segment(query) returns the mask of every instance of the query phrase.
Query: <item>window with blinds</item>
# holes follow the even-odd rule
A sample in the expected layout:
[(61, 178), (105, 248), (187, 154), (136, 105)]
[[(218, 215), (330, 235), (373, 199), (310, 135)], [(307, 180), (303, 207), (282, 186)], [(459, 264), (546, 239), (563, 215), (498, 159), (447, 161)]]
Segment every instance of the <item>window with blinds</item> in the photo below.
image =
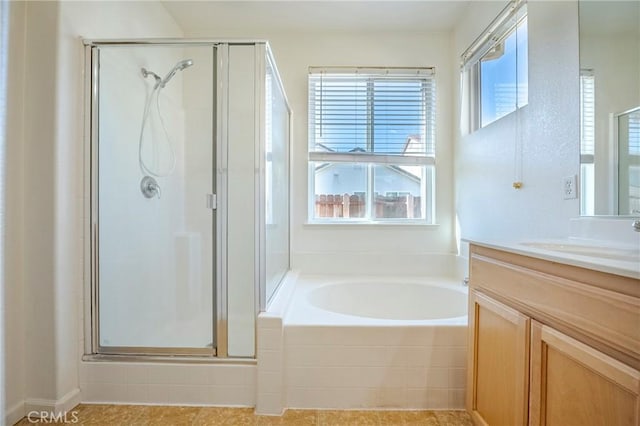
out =
[(640, 156), (640, 109), (636, 109), (628, 114), (628, 134), (629, 132), (628, 141), (628, 151), (629, 155)]
[(593, 163), (593, 158), (595, 151), (595, 82), (594, 75), (592, 70), (581, 70), (580, 75), (580, 141), (581, 163)]
[(591, 215), (595, 214), (595, 109), (595, 80), (593, 71), (589, 69), (582, 69), (580, 72), (580, 191), (581, 215)]
[[(364, 154), (368, 161), (397, 161), (397, 158), (383, 158), (387, 156), (434, 157), (435, 153), (434, 137), (435, 115), (435, 83), (432, 69), (402, 70), (348, 70), (343, 72), (311, 68), (309, 76), (309, 143), (310, 159), (344, 158), (350, 161), (355, 157), (341, 155), (332, 157), (331, 154)], [(429, 160), (418, 160), (414, 158), (411, 163), (434, 163)]]
[(434, 70), (430, 68), (409, 69), (321, 68), (309, 68), (309, 114), (310, 220), (351, 221), (363, 222), (380, 221), (433, 221), (433, 192), (432, 188), (435, 160), (435, 81)]

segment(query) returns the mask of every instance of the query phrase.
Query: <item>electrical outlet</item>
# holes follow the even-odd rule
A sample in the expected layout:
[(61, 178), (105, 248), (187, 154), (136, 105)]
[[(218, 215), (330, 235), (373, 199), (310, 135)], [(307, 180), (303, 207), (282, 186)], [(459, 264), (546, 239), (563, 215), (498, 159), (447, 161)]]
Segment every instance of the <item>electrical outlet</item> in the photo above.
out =
[(577, 199), (577, 179), (576, 174), (572, 176), (567, 176), (562, 179), (562, 187), (563, 195), (565, 200), (572, 199)]

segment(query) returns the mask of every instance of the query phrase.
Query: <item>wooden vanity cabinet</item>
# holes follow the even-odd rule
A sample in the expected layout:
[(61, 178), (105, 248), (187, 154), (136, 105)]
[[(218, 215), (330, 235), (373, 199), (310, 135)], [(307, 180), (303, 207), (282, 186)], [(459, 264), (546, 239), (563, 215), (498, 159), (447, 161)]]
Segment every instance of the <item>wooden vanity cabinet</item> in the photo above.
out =
[(474, 331), (470, 336), (469, 348), (474, 348), (474, 366), (468, 370), (468, 383), (473, 384), (467, 394), (469, 411), (476, 423), (494, 425), (526, 425), (527, 421), (528, 391), (529, 318), (511, 308), (480, 293), (471, 291), (470, 297), (469, 326)]
[(573, 425), (599, 425), (636, 426), (640, 424), (639, 412), (640, 408), (640, 372), (550, 327), (532, 320), (531, 339), (531, 350), (530, 425), (566, 426)]
[(523, 425), (574, 426), (598, 425), (609, 426), (640, 425), (640, 280), (575, 267), (471, 244), (470, 252), (469, 350), (466, 406), (475, 424), (497, 426)]

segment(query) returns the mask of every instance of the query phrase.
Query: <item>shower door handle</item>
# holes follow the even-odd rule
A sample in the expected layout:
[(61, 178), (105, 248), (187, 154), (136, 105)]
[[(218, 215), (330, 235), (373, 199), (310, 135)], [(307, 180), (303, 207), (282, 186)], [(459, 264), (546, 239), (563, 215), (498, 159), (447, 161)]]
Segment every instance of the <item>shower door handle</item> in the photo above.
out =
[(206, 194), (206, 207), (213, 210), (217, 209), (217, 195), (215, 194)]

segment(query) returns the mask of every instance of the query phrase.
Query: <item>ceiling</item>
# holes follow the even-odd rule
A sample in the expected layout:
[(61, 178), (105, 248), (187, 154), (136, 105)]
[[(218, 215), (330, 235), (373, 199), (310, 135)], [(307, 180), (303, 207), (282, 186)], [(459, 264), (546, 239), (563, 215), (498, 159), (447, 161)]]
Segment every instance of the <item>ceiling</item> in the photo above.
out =
[(445, 0), (381, 1), (375, 0), (341, 1), (334, 0), (314, 1), (301, 0), (279, 1), (264, 0), (260, 1), (197, 1), (176, 0), (162, 2), (166, 9), (183, 29), (186, 36), (219, 36), (228, 33), (234, 34), (249, 28), (254, 32), (321, 31), (435, 31), (450, 31), (464, 13), (469, 4), (467, 0)]

